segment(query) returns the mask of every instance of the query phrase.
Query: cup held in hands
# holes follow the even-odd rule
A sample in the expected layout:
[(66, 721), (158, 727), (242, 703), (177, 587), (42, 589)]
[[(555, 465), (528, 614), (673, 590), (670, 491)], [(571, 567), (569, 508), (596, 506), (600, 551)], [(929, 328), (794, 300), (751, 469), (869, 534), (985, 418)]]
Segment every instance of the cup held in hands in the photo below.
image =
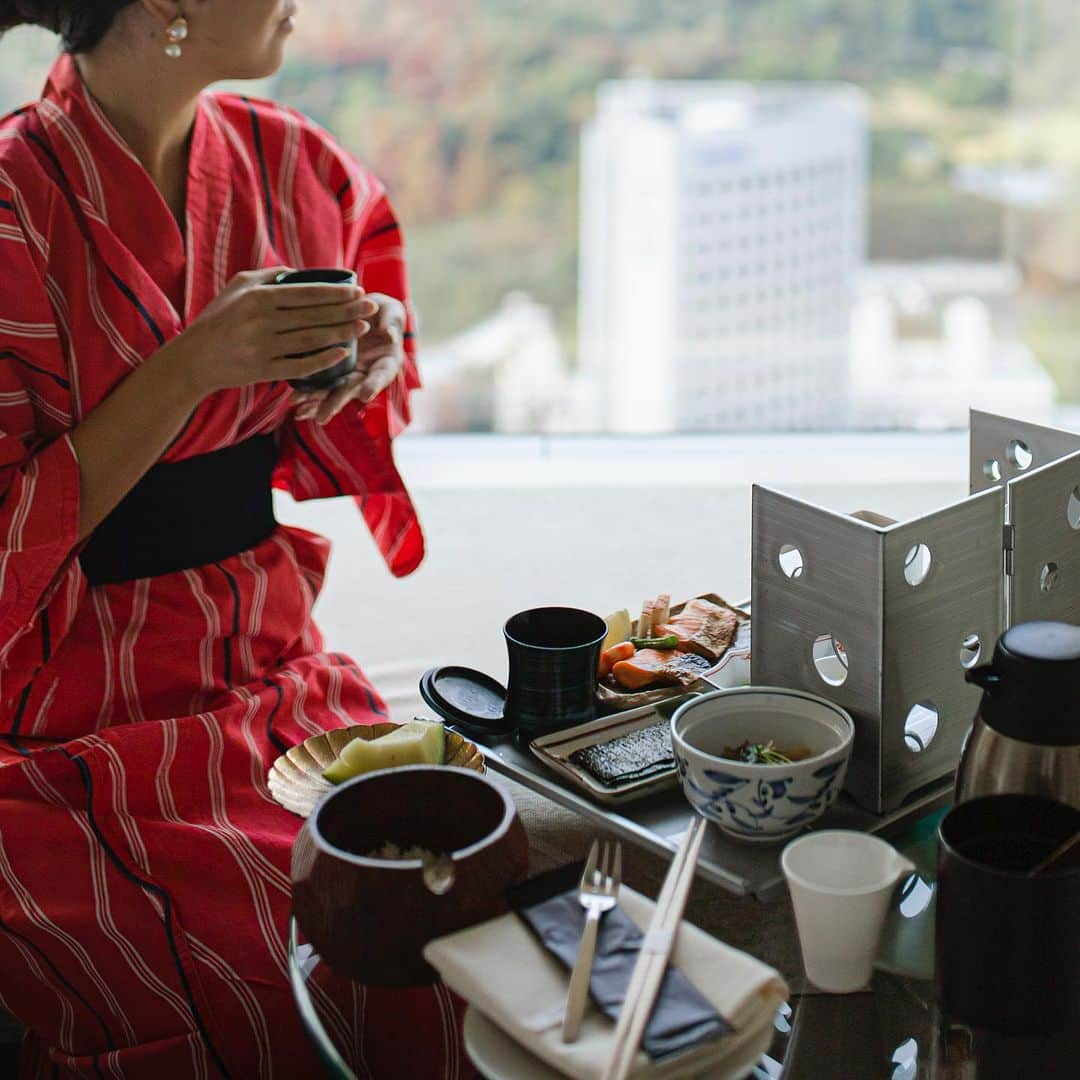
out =
[[(320, 392), (338, 388), (357, 368), (357, 343), (354, 339), (342, 342), (337, 347), (348, 349), (350, 354), (332, 366), (301, 379), (288, 380), (291, 387), (302, 392)], [(285, 271), (277, 275), (273, 285), (280, 286), (322, 284), (356, 285), (358, 281), (356, 272), (346, 269), (324, 268), (314, 268), (294, 271)], [(312, 353), (289, 354), (289, 359), (300, 359), (316, 354)]]

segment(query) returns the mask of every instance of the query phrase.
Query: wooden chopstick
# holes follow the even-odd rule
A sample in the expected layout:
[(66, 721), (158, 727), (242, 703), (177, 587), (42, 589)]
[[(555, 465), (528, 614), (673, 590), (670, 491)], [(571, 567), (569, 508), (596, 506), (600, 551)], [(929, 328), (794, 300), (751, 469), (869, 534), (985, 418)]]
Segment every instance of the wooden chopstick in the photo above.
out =
[(662, 982), (693, 879), (705, 824), (704, 819), (698, 819), (687, 833), (668, 873), (626, 995), (624, 1007), (616, 1029), (614, 1053), (604, 1080), (623, 1080), (630, 1072)]
[(613, 1054), (603, 1075), (603, 1080), (625, 1080), (631, 1070), (648, 1021), (659, 992), (692, 884), (706, 824), (705, 819), (697, 816), (683, 839), (668, 871), (630, 981), (615, 1030)]
[(1048, 869), (1071, 852), (1073, 848), (1080, 844), (1080, 832), (1064, 842), (1047, 857), (1028, 872), (1027, 877), (1033, 877)]

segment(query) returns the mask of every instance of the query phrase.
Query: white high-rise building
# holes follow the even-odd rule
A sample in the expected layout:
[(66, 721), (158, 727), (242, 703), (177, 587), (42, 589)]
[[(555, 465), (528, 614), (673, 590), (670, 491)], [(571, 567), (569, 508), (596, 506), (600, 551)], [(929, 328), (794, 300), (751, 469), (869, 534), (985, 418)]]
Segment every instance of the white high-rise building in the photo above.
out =
[(836, 84), (762, 84), (630, 80), (605, 83), (600, 89), (597, 116), (585, 129), (582, 145), (580, 307), (581, 374), (590, 384), (601, 429), (630, 432), (839, 426), (847, 422), (849, 322), (857, 275), (865, 260), (867, 156), (866, 100), (858, 88)]

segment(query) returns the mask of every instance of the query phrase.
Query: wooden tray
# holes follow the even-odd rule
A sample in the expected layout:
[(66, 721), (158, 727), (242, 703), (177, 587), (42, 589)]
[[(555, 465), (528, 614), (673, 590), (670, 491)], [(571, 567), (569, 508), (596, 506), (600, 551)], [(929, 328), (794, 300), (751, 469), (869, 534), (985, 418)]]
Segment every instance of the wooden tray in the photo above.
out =
[[(318, 803), (334, 786), (322, 776), (323, 771), (337, 758), (344, 746), (357, 737), (372, 740), (401, 726), (395, 723), (380, 723), (373, 725), (360, 725), (332, 730), (309, 738), (276, 759), (268, 774), (268, 784), (272, 796), (281, 806), (306, 819)], [(446, 733), (444, 764), (469, 769), (482, 773), (486, 772), (484, 756), (477, 746), (449, 729)]]
[[(607, 714), (645, 707), (685, 694), (689, 691), (704, 692), (728, 685), (743, 685), (749, 682), (748, 664), (750, 655), (750, 615), (717, 595), (706, 593), (694, 598), (709, 601), (735, 614), (740, 623), (735, 640), (716, 664), (704, 671), (697, 682), (688, 687), (671, 686), (639, 691), (620, 690), (605, 683), (597, 683), (597, 700), (601, 713)], [(712, 681), (729, 665), (741, 660), (747, 663), (746, 677), (734, 682)], [(689, 600), (672, 607), (672, 615), (682, 612)], [(632, 634), (636, 636), (638, 629), (638, 620), (632, 623)]]

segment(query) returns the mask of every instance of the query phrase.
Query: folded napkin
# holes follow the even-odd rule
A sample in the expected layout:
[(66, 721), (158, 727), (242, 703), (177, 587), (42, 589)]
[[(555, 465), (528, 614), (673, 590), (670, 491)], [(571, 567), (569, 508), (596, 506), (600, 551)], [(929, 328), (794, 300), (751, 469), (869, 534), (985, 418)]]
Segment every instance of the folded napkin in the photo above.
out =
[[(587, 1007), (579, 1040), (568, 1045), (561, 1042), (561, 1028), (569, 982), (568, 970), (542, 945), (517, 914), (511, 913), (428, 943), (423, 955), (449, 986), (537, 1058), (574, 1080), (600, 1080), (613, 1050), (614, 1023), (591, 1003)], [(687, 922), (682, 923), (671, 962), (689, 979), (712, 1008), (732, 1025), (733, 1032), (654, 1062), (643, 1051), (638, 1053), (632, 1077), (668, 1078), (703, 1076), (716, 1080), (746, 1068), (769, 1047), (774, 1016), (789, 992), (778, 973), (753, 958), (722, 943)], [(624, 885), (619, 894), (619, 906), (639, 929), (645, 932), (653, 914), (654, 903)]]
[[(669, 965), (642, 1040), (642, 1047), (651, 1058), (656, 1059), (683, 1052), (698, 1044), (731, 1032), (731, 1026), (712, 1006), (681, 971)], [(602, 916), (598, 930), (595, 957), (590, 976), (590, 995), (594, 1003), (613, 1020), (617, 1021), (645, 936), (619, 906)], [(576, 888), (546, 900), (519, 908), (519, 914), (544, 945), (563, 965), (568, 973), (573, 969), (585, 923), (585, 914)]]

